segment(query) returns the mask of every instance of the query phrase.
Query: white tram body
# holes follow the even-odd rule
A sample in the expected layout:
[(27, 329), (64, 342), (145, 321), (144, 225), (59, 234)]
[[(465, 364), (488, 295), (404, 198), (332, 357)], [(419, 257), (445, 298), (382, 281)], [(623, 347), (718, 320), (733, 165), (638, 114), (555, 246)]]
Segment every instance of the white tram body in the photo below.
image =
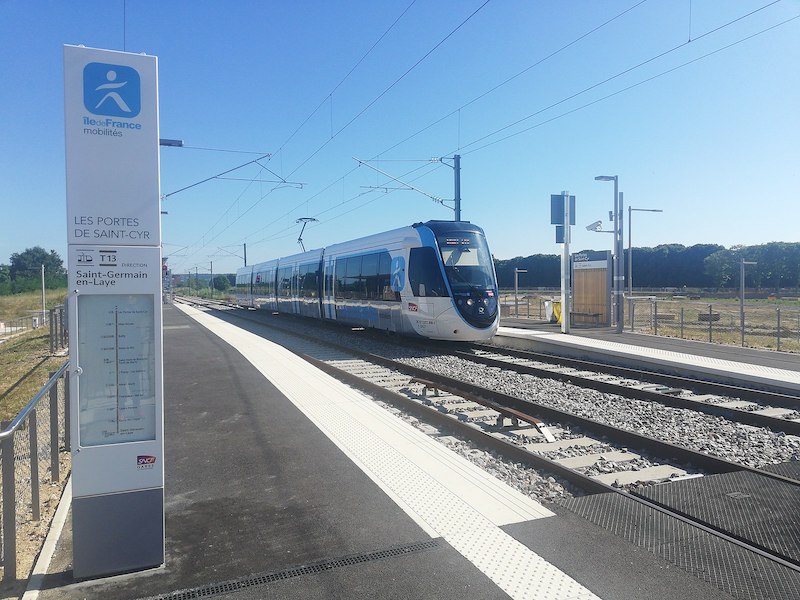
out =
[(469, 222), (430, 221), (242, 268), (236, 274), (236, 294), (238, 303), (244, 306), (341, 322), (346, 324), (441, 340), (477, 341), (489, 339), (495, 334), (499, 323), (498, 292), (495, 270), (483, 230)]

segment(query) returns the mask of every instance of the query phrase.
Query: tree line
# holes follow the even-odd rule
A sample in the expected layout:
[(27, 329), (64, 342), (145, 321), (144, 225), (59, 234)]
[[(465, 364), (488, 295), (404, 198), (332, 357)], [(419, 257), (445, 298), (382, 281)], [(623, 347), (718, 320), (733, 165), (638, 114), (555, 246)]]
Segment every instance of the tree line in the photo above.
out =
[[(740, 260), (757, 263), (745, 267), (745, 287), (752, 289), (800, 289), (800, 243), (771, 242), (763, 245), (725, 247), (714, 244), (699, 244), (688, 247), (678, 244), (669, 244), (652, 247), (633, 248), (633, 280), (636, 288), (688, 288), (720, 291), (740, 288)], [(54, 250), (46, 251), (39, 245), (11, 255), (9, 264), (0, 264), (0, 296), (41, 289), (41, 266), (45, 264), (45, 287), (51, 289), (67, 287), (67, 273), (61, 258)], [(525, 269), (527, 273), (519, 273), (519, 286), (525, 288), (548, 287), (560, 287), (560, 259), (558, 255), (535, 254), (530, 256), (495, 261), (500, 288), (512, 288), (514, 284), (514, 268)], [(223, 291), (233, 284), (232, 275), (218, 275), (213, 283), (216, 290)], [(627, 266), (629, 258), (627, 248), (624, 253)]]
[[(635, 288), (691, 288), (718, 291), (740, 288), (740, 260), (757, 263), (745, 267), (745, 288), (778, 290), (800, 288), (800, 243), (771, 242), (763, 245), (747, 246), (738, 245), (727, 249), (722, 246), (713, 244), (699, 244), (688, 247), (678, 244), (670, 244), (633, 249), (632, 275)], [(495, 261), (500, 288), (514, 288), (514, 268), (526, 269), (527, 273), (518, 273), (518, 281), (520, 288), (560, 287), (560, 255), (535, 254), (530, 256)], [(628, 249), (624, 253), (627, 278)]]
[(42, 286), (42, 264), (45, 268), (44, 279), (45, 288), (50, 289), (65, 288), (67, 284), (67, 273), (61, 258), (53, 249), (48, 252), (38, 245), (19, 253), (13, 253), (10, 257), (9, 264), (0, 264), (0, 295), (7, 295), (40, 290)]

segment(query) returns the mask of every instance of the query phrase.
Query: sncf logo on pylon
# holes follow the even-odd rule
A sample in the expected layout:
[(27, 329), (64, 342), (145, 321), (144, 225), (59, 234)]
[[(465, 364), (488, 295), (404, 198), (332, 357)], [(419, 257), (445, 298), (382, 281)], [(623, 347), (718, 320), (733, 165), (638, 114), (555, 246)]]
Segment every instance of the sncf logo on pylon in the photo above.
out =
[(155, 456), (145, 455), (138, 455), (137, 458), (137, 469), (141, 470), (148, 469), (152, 469), (155, 464), (157, 459)]
[(137, 116), (141, 109), (141, 82), (139, 74), (134, 68), (127, 66), (93, 62), (86, 65), (83, 72), (84, 106), (91, 114), (103, 116), (133, 118)]

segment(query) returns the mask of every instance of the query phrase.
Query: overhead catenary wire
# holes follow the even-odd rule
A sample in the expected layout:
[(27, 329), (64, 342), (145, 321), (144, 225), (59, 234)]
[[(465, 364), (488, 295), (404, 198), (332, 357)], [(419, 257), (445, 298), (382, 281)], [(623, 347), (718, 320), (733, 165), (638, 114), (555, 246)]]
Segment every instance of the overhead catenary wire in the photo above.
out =
[(456, 114), (460, 115), (460, 111), (468, 107), (501, 88), (561, 53), (586, 38), (602, 29), (648, 1), (649, 0), (640, 0), (639, 2), (581, 35), (542, 58), (475, 97), (455, 109), (390, 147), (382, 151), (382, 155), (407, 142)]
[[(295, 131), (283, 142), (276, 153), (280, 152), (313, 116), (326, 101), (350, 76), (375, 48), (397, 24), (416, 2), (416, 0), (413, 0), (402, 12), (389, 27), (360, 59), (356, 63), (323, 100), (316, 109), (314, 109)], [(229, 227), (243, 216), (249, 212), (267, 196), (278, 188), (272, 188), (267, 194), (262, 196), (257, 202), (252, 205), (241, 215), (231, 223), (225, 229)], [(223, 215), (207, 232), (203, 234), (201, 240), (203, 240), (220, 221), (238, 201), (242, 194), (240, 194)], [(194, 187), (194, 185), (199, 185), (208, 181), (214, 178), (209, 178), (183, 189), (189, 189), (189, 187)], [(331, 140), (335, 137), (332, 132)], [(266, 157), (263, 156), (256, 160), (259, 160)], [(215, 238), (222, 233), (221, 231)], [(239, 168), (247, 165), (241, 165)], [(297, 169), (291, 173), (293, 174)], [(198, 251), (203, 248), (201, 247)]]
[(312, 159), (334, 139), (368, 111), (375, 104), (422, 63), (485, 7), (492, 0), (485, 0), (482, 4), (469, 15), (442, 39), (436, 44), (401, 75), (397, 78), (354, 116), (343, 126), (294, 169), (289, 175), (290, 177)]
[[(483, 136), (461, 147), (463, 149), (489, 138), (547, 111), (614, 80), (619, 78), (691, 44), (691, 40), (679, 44), (669, 49), (630, 67), (559, 100), (537, 111), (519, 119), (501, 128)], [(696, 41), (713, 34), (782, 1), (783, 0), (775, 0), (759, 8), (704, 33), (693, 39)]]
[[(465, 108), (492, 93), (572, 46), (615, 21), (643, 4), (649, 0), (640, 0), (640, 1), (586, 32), (529, 66), (477, 96), (457, 109), (451, 112), (411, 135), (374, 156), (372, 160), (383, 154), (416, 137), (456, 113), (460, 114), (461, 109)], [(338, 182), (357, 171), (356, 166), (345, 174), (335, 180), (305, 201), (305, 203), (320, 196)], [(273, 225), (296, 210), (296, 206), (256, 232), (248, 235), (245, 239), (250, 239), (256, 234)], [(474, 12), (467, 20), (475, 14)], [(487, 4), (485, 3), (478, 10)]]
[[(530, 119), (538, 115), (547, 110), (564, 103), (578, 96), (613, 80), (640, 67), (653, 62), (677, 50), (690, 44), (691, 42), (685, 42), (677, 46), (644, 61), (617, 74), (602, 81), (592, 85), (555, 103), (544, 109), (537, 111), (502, 128), (496, 130), (475, 140), (463, 147), (468, 150), (463, 154), (471, 154), (531, 130), (553, 120), (562, 118), (577, 111), (625, 92), (655, 79), (663, 76), (725, 50), (729, 48), (795, 20), (800, 16), (790, 18), (780, 23), (718, 49), (686, 62), (676, 67), (672, 68), (608, 95), (556, 116), (550, 119), (504, 137), (490, 142), (481, 146), (473, 148), (477, 144), (501, 133), (520, 124), (526, 120)], [(700, 35), (692, 39), (692, 42), (699, 40), (746, 18), (771, 6), (776, 4), (781, 0), (776, 0), (761, 7)], [(492, 88), (449, 114), (431, 125), (402, 141), (407, 141), (422, 132), (444, 119), (458, 112), (469, 105), (495, 90), (500, 88), (506, 82), (510, 81), (524, 72), (524, 70), (514, 77), (507, 79), (504, 83)], [(354, 172), (355, 168), (349, 171), (343, 176), (338, 178), (319, 192), (303, 201), (307, 203), (311, 199), (317, 198), (339, 182), (343, 182), (346, 177)], [(317, 214), (317, 216), (340, 208), (346, 203), (361, 198), (369, 192), (366, 192), (355, 196), (349, 200), (331, 207)], [(294, 172), (308, 162), (322, 148), (320, 148), (293, 171)], [(247, 237), (251, 237), (277, 222), (276, 220)], [(645, 0), (629, 8), (628, 11), (642, 4)], [(288, 210), (286, 214), (291, 214), (296, 208)], [(337, 217), (332, 217), (324, 222), (329, 222)], [(404, 142), (400, 142), (389, 149), (392, 149)], [(344, 128), (342, 128), (337, 134), (342, 132)], [(374, 202), (375, 198), (367, 203)], [(606, 24), (614, 20), (606, 21)], [(369, 109), (368, 105), (364, 110)], [(275, 239), (273, 236), (268, 239)], [(575, 43), (575, 39), (570, 45)], [(592, 30), (596, 31), (599, 27)], [(581, 36), (585, 37), (588, 33)], [(271, 189), (267, 194), (271, 193)], [(276, 235), (280, 235), (279, 231)]]
[[(316, 156), (320, 152), (332, 141), (362, 116), (376, 103), (430, 56), (488, 4), (491, 0), (486, 0), (464, 19), (453, 29), (410, 67), (381, 92), (360, 111), (289, 173), (287, 177), (290, 177)], [(211, 231), (216, 224), (202, 236), (203, 244), (200, 249), (215, 239), (259, 204), (275, 189), (273, 188), (263, 195), (228, 225), (206, 242), (205, 238)]]
[[(363, 208), (375, 202), (385, 196), (399, 190), (391, 190), (384, 194), (376, 195), (367, 201), (352, 207), (345, 211), (329, 218), (324, 221), (320, 221), (319, 225), (329, 223)], [(358, 193), (348, 199), (317, 213), (317, 218), (329, 212), (356, 201), (368, 195), (375, 194), (375, 190), (370, 190)], [(274, 234), (251, 243), (254, 246), (259, 244), (293, 237), (294, 234), (287, 228)], [(399, 176), (405, 178), (417, 171), (430, 167), (430, 172), (438, 170), (443, 167), (443, 163), (428, 163), (403, 174)], [(410, 181), (414, 182), (428, 175), (430, 173), (424, 173)]]
[[(659, 59), (688, 45), (691, 42), (684, 42), (668, 50), (624, 70), (546, 107), (513, 123), (460, 147), (464, 149), (482, 141), (566, 102), (576, 97)], [(562, 118), (577, 111), (617, 95), (688, 65), (692, 63), (717, 53), (753, 37), (749, 36), (725, 47), (655, 76), (574, 109), (552, 118), (522, 131), (495, 141), (475, 149), (461, 152), (465, 155), (470, 154), (540, 126), (557, 119)], [(731, 20), (694, 38), (694, 42), (743, 20), (776, 4), (782, 0), (775, 0), (746, 14)], [(624, 14), (642, 4), (645, 0), (635, 5), (587, 33), (574, 40), (535, 64), (540, 64), (545, 60), (555, 55), (591, 33), (612, 22)], [(444, 119), (445, 117), (401, 142), (380, 153), (382, 154), (394, 148)], [(465, 107), (505, 84), (500, 84), (459, 108)], [(530, 70), (534, 65), (520, 72), (517, 76), (506, 79), (504, 83), (510, 82), (519, 75)], [(450, 116), (456, 113), (458, 109), (446, 115)], [(764, 33), (771, 28), (758, 33)], [(778, 26), (786, 23), (779, 23)]]
[[(463, 151), (463, 155), (468, 155), (512, 138), (551, 122), (569, 115), (638, 87), (690, 65), (710, 57), (735, 46), (796, 20), (800, 19), (800, 15), (796, 15), (769, 27), (700, 56), (607, 95), (541, 122), (535, 125), (514, 133), (471, 150)], [(487, 139), (520, 123), (544, 112), (598, 86), (594, 85), (580, 92), (529, 115), (467, 144), (462, 148), (468, 148), (473, 145)]]
[(186, 186), (175, 191), (162, 195), (162, 200), (167, 198), (215, 179), (227, 174), (243, 168), (258, 161), (270, 156), (272, 155), (268, 153), (262, 155), (257, 158), (217, 174)]
[[(394, 28), (417, 1), (413, 0), (402, 12), (386, 30), (361, 57), (348, 72), (323, 99), (318, 105), (279, 147), (276, 153), (281, 151), (323, 106), (327, 102), (331, 101), (331, 112), (332, 114), (332, 96), (372, 52), (378, 45)], [(331, 115), (331, 137), (333, 137), (332, 115)]]

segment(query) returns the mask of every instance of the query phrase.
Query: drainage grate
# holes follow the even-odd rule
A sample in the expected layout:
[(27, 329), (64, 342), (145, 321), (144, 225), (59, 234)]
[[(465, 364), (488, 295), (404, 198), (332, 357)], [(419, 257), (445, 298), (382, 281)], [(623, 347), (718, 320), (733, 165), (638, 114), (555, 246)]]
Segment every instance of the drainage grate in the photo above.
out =
[(177, 591), (162, 595), (150, 597), (144, 600), (191, 600), (210, 597), (220, 594), (228, 593), (306, 575), (320, 573), (339, 568), (416, 553), (438, 547), (439, 543), (437, 539), (431, 540), (358, 555), (353, 555), (319, 562), (265, 574), (253, 575), (247, 577), (185, 590)]

